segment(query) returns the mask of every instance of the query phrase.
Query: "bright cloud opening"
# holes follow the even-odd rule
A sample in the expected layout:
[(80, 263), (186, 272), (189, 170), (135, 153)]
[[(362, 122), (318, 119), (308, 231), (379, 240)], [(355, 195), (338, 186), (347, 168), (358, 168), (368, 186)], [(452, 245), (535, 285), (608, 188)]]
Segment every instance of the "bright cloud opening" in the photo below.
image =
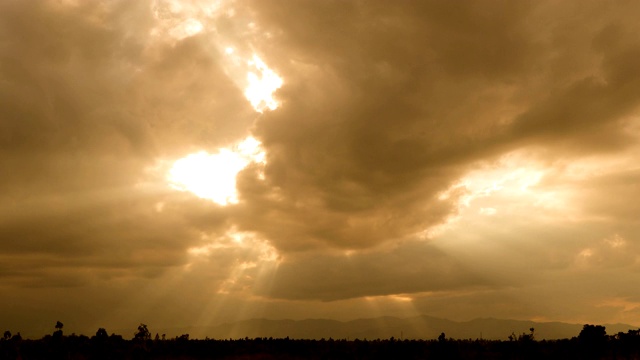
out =
[(274, 99), (273, 94), (276, 90), (282, 86), (283, 80), (272, 70), (256, 55), (254, 55), (252, 60), (248, 62), (249, 66), (257, 71), (258, 73), (251, 71), (247, 74), (248, 86), (245, 91), (245, 97), (249, 100), (256, 111), (262, 112), (266, 109), (275, 110), (280, 104)]
[(265, 155), (261, 148), (261, 142), (249, 136), (243, 141), (231, 148), (221, 148), (217, 153), (211, 154), (203, 151), (189, 155), (176, 161), (168, 172), (168, 180), (172, 188), (182, 191), (188, 191), (199, 197), (213, 201), (223, 206), (238, 203), (238, 196), (236, 186), (236, 177), (238, 173), (251, 163), (265, 163)]

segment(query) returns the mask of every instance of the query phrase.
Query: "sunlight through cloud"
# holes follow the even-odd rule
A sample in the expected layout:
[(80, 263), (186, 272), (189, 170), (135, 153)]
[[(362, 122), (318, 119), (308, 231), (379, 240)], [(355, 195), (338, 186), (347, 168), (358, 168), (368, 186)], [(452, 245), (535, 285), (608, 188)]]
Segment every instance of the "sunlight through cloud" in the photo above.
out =
[(238, 173), (251, 163), (265, 163), (265, 155), (261, 148), (260, 142), (252, 137), (249, 137), (232, 148), (221, 148), (217, 153), (211, 154), (203, 151), (189, 155), (176, 161), (168, 172), (168, 180), (171, 187), (180, 191), (189, 191), (201, 198), (208, 199), (223, 206), (238, 203), (238, 196), (236, 186), (236, 177)]
[(280, 105), (274, 98), (273, 93), (282, 86), (283, 80), (272, 70), (256, 55), (254, 55), (252, 60), (248, 62), (249, 66), (256, 69), (258, 73), (251, 71), (247, 74), (248, 86), (245, 91), (245, 95), (256, 111), (263, 112), (265, 109), (274, 110)]
[(223, 257), (227, 259), (233, 259), (228, 272), (220, 284), (217, 293), (228, 294), (232, 292), (243, 292), (249, 290), (259, 282), (266, 280), (279, 264), (280, 256), (276, 249), (266, 240), (262, 239), (253, 232), (238, 231), (234, 226), (221, 236), (213, 237), (204, 234), (202, 239), (206, 244), (188, 249), (191, 260), (185, 267), (186, 272), (192, 271), (196, 268), (204, 266), (217, 258)]
[[(438, 195), (440, 201), (454, 201), (458, 210), (443, 223), (425, 230), (422, 235), (428, 238), (440, 237), (445, 231), (454, 229), (462, 220), (493, 221), (494, 218), (520, 212), (530, 213), (538, 211), (542, 208), (549, 210), (566, 209), (566, 193), (558, 193), (558, 189), (539, 185), (549, 174), (549, 170), (545, 170), (539, 162), (525, 154), (513, 153), (502, 157), (494, 164), (481, 167), (468, 173), (452, 186)], [(478, 215), (485, 220), (478, 220)]]
[[(243, 169), (251, 163), (265, 164), (266, 155), (259, 141), (252, 137), (248, 137), (231, 148), (223, 148), (212, 154), (202, 151), (188, 155), (176, 161), (169, 171), (168, 180), (171, 187), (181, 191), (189, 191), (199, 197), (211, 200), (223, 206), (238, 203), (238, 196), (236, 188), (236, 175)], [(273, 98), (273, 93), (282, 86), (283, 80), (255, 54), (252, 60), (246, 63), (257, 72), (249, 71), (247, 75), (248, 85), (245, 91), (245, 95), (257, 112), (262, 112), (266, 109), (275, 110), (280, 104)], [(228, 56), (235, 56), (235, 51), (233, 47), (228, 47), (223, 50)], [(259, 179), (264, 179), (264, 173), (258, 173)]]
[(229, 77), (238, 87), (243, 89), (245, 97), (250, 103), (256, 112), (261, 113), (267, 110), (275, 110), (280, 106), (280, 102), (274, 98), (274, 94), (284, 83), (283, 79), (262, 60), (257, 54), (249, 52), (244, 46), (239, 47), (227, 45), (219, 48), (219, 51), (225, 55), (223, 66), (226, 73)]

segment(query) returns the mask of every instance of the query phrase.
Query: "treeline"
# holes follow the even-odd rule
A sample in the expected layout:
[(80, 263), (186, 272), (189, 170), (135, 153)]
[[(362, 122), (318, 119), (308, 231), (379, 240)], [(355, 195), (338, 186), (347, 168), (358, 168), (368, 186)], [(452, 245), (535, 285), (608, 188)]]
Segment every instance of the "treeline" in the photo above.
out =
[(170, 339), (159, 335), (152, 337), (146, 325), (142, 323), (131, 339), (124, 339), (121, 335), (113, 334), (109, 335), (105, 329), (99, 329), (94, 336), (74, 335), (64, 336), (62, 323), (58, 322), (54, 333), (37, 340), (24, 339), (18, 334), (13, 335), (7, 330), (0, 341), (0, 359), (64, 359), (69, 360), (100, 359), (265, 359), (560, 359), (640, 359), (640, 329), (607, 336), (604, 326), (585, 325), (579, 335), (571, 339), (535, 341), (535, 329), (530, 329), (530, 333), (517, 335), (512, 334), (503, 341), (497, 340), (467, 339), (463, 340), (447, 338), (443, 332), (437, 340), (402, 340), (393, 338), (369, 340), (363, 339), (348, 340), (344, 339), (307, 340), (283, 338), (207, 339), (192, 339), (186, 334)]

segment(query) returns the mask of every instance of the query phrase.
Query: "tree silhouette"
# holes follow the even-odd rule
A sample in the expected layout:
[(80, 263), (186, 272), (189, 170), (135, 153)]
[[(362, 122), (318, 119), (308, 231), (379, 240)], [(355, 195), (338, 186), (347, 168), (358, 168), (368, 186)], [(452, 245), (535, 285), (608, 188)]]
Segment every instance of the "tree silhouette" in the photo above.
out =
[(585, 324), (578, 337), (578, 340), (584, 353), (584, 357), (585, 359), (601, 357), (606, 350), (607, 344), (606, 328), (604, 326)]
[(151, 338), (151, 334), (146, 324), (141, 323), (138, 327), (138, 331), (135, 335), (135, 339), (142, 340), (148, 340)]
[(108, 338), (108, 334), (105, 328), (99, 328), (96, 333), (95, 337), (98, 339), (106, 339)]
[(55, 327), (56, 331), (53, 332), (54, 337), (59, 338), (63, 336), (63, 332), (62, 330), (63, 326), (64, 326), (62, 322), (58, 321), (57, 320)]
[(601, 343), (606, 342), (606, 327), (599, 325), (595, 325), (585, 324), (578, 337), (579, 341), (583, 343)]

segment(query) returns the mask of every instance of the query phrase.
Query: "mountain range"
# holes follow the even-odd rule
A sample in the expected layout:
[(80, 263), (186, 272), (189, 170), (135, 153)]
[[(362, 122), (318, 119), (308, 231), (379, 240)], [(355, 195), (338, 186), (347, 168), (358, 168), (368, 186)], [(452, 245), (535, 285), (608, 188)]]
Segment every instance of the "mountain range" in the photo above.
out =
[[(443, 332), (447, 338), (465, 339), (507, 340), (511, 334), (520, 335), (524, 333), (529, 334), (531, 328), (534, 328), (534, 335), (537, 340), (561, 339), (577, 337), (584, 325), (558, 322), (542, 322), (488, 318), (482, 318), (461, 322), (423, 315), (418, 317), (401, 318), (385, 316), (381, 317), (343, 321), (324, 319), (286, 320), (252, 319), (220, 324), (215, 326), (182, 328), (161, 329), (161, 333), (172, 334), (190, 334), (191, 338), (230, 339), (264, 337), (302, 339), (365, 339), (369, 340), (394, 338), (399, 339), (435, 339)], [(619, 324), (598, 324), (606, 327), (607, 335), (639, 328), (631, 325)]]

